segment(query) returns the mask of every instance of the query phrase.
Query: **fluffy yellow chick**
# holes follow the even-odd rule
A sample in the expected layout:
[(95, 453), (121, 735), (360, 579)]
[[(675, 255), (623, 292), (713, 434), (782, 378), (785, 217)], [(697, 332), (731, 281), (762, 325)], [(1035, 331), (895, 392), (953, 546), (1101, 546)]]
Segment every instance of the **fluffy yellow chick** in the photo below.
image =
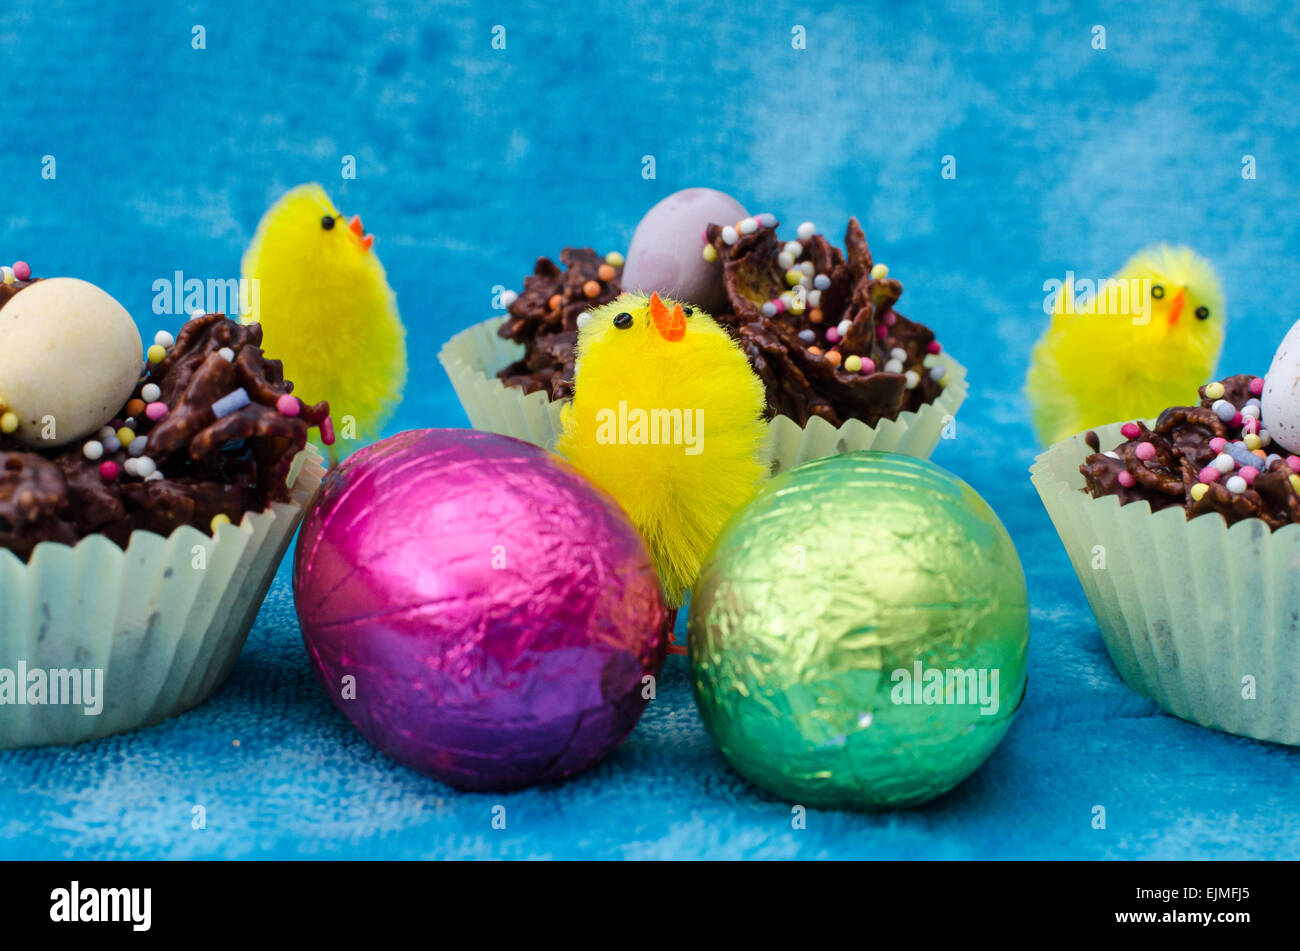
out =
[(556, 449), (619, 501), (648, 544), (670, 605), (680, 606), (699, 572), (701, 562), (725, 521), (751, 497), (767, 473), (762, 460), (764, 389), (739, 347), (707, 313), (679, 303), (666, 304), (658, 296), (628, 293), (580, 317), (573, 396)]
[(328, 400), (339, 442), (329, 448), (332, 461), (378, 436), (400, 400), (407, 372), (405, 332), (384, 268), (372, 248), (374, 237), (364, 231), (359, 215), (345, 221), (318, 183), (295, 186), (265, 213), (242, 260), (242, 277), (251, 282), (253, 307), (241, 317), (244, 323), (261, 322), (266, 350), (284, 362), (297, 395), (308, 402)]
[(1057, 295), (1050, 325), (1034, 348), (1025, 389), (1032, 408), (1034, 426), (1042, 443), (1049, 445), (1087, 429), (1117, 421), (1153, 417), (1168, 406), (1186, 405), (1198, 387), (1212, 376), (1224, 338), (1225, 314), (1221, 283), (1209, 262), (1187, 247), (1161, 244), (1138, 252), (1090, 298), (1067, 283)]

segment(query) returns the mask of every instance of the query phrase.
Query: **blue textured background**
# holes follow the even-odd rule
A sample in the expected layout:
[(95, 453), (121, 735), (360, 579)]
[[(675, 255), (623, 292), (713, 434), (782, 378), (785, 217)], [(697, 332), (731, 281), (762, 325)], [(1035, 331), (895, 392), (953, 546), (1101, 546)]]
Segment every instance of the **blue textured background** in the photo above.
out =
[[(383, 759), (329, 705), (307, 668), (284, 566), (228, 685), (206, 706), (150, 730), (72, 748), (0, 753), (0, 857), (1300, 857), (1300, 752), (1210, 732), (1161, 714), (1118, 682), (1068, 563), (1025, 473), (1034, 453), (1019, 390), (1030, 346), (1042, 325), (1042, 283), (1068, 269), (1101, 278), (1144, 242), (1165, 238), (1191, 243), (1221, 268), (1232, 320), (1221, 370), (1262, 372), (1292, 313), (1300, 221), (1295, 212), (1300, 34), (1291, 3), (1240, 4), (1234, 13), (1187, 4), (1005, 5), (763, 4), (760, 15), (727, 16), (736, 5), (688, 0), (637, 12), (621, 2), (558, 3), (525, 11), (516, 4), (375, 2), (323, 14), (263, 0), (157, 5), (8, 0), (1, 18), (0, 260), (27, 259), (39, 273), (79, 275), (106, 287), (152, 331), (175, 321), (151, 316), (152, 282), (178, 269), (200, 278), (237, 276), (240, 254), (266, 204), (297, 181), (322, 180), (345, 213), (362, 212), (404, 308), (414, 380), (394, 428), (466, 424), (435, 357), (443, 338), (488, 314), (492, 285), (518, 286), (537, 255), (570, 243), (623, 249), (641, 213), (680, 186), (715, 185), (792, 225), (808, 218), (837, 235), (851, 212), (861, 216), (874, 251), (905, 282), (904, 312), (930, 323), (970, 370), (973, 392), (935, 460), (963, 476), (995, 506), (1021, 549), (1033, 602), (1030, 691), (1019, 720), (987, 766), (952, 794), (924, 808), (880, 817), (816, 811), (794, 832), (788, 807), (741, 781), (712, 748), (692, 703), (681, 658), (670, 659), (658, 699), (631, 738), (602, 765), (565, 786), (505, 796), (459, 794)], [(807, 27), (807, 51), (791, 50), (791, 25)], [(507, 26), (507, 50), (491, 50), (491, 26)], [(657, 181), (641, 179), (642, 155), (657, 156)], [(340, 181), (341, 157), (357, 157), (357, 179)], [(490, 828), (494, 804), (507, 805), (508, 829)], [(1093, 805), (1107, 807), (1108, 829), (1090, 829)], [(1107, 50), (1091, 49), (1093, 24), (1107, 27)], [(956, 156), (957, 179), (940, 178), (941, 156)], [(1258, 179), (1241, 178), (1244, 154), (1257, 156)], [(207, 50), (191, 49), (192, 25), (206, 27)], [(194, 804), (206, 806), (207, 829), (190, 828)], [(57, 158), (57, 179), (39, 177), (45, 154)]]

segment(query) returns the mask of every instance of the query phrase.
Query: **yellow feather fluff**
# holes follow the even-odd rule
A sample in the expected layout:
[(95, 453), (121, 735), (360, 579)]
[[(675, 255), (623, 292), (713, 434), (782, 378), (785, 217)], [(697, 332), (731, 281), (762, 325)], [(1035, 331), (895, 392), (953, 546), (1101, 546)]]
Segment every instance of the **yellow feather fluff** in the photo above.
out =
[(753, 494), (767, 473), (762, 460), (764, 389), (739, 347), (711, 317), (697, 308), (685, 317), (684, 306), (629, 292), (587, 313), (580, 320), (573, 399), (566, 411), (557, 450), (620, 503), (648, 543), (670, 605), (681, 606), (719, 529)]
[(1223, 343), (1226, 317), (1220, 281), (1209, 262), (1185, 246), (1161, 245), (1138, 251), (1115, 276), (1096, 288), (1072, 289), (1068, 283), (1057, 292), (1049, 327), (1034, 348), (1025, 388), (1032, 409), (1034, 426), (1041, 442), (1048, 445), (1090, 428), (1118, 421), (1154, 417), (1167, 407), (1194, 402), (1196, 388), (1211, 378)]
[(357, 217), (350, 223), (341, 216), (320, 185), (312, 183), (293, 188), (265, 213), (242, 260), (243, 277), (251, 283), (253, 306), (242, 318), (244, 323), (261, 322), (266, 350), (285, 363), (287, 377), (295, 383), (295, 394), (309, 403), (328, 399), (338, 439), (333, 449), (345, 455), (378, 436), (400, 400), (407, 370), (404, 329), (386, 273)]

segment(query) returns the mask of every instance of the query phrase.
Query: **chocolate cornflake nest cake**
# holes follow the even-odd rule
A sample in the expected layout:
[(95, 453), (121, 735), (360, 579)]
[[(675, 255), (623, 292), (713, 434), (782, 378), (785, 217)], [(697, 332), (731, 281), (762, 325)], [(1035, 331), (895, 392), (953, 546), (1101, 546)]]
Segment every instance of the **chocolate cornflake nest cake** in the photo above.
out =
[[(945, 366), (926, 367), (925, 356), (942, 351), (931, 330), (894, 310), (903, 288), (884, 265), (875, 264), (859, 221), (850, 218), (842, 252), (805, 223), (796, 241), (781, 242), (772, 216), (760, 216), (752, 233), (741, 233), (729, 226), (709, 225), (704, 234), (704, 255), (711, 260), (721, 260), (728, 307), (713, 317), (737, 340), (766, 389), (766, 418), (785, 415), (801, 426), (818, 416), (836, 427), (853, 418), (872, 426), (934, 401), (944, 388)], [(524, 345), (524, 356), (496, 374), (506, 385), (528, 392), (543, 391), (556, 401), (571, 397), (578, 316), (590, 308), (612, 300), (622, 292), (622, 256), (615, 252), (602, 258), (592, 249), (565, 248), (561, 255), (562, 268), (546, 257), (539, 259), (522, 292), (508, 304), (508, 316), (498, 330), (500, 336)]]
[[(287, 479), (296, 454), (305, 447), (311, 425), (330, 431), (328, 403), (305, 405), (292, 395), (293, 384), (284, 379), (281, 362), (263, 356), (260, 325), (243, 326), (218, 313), (188, 320), (174, 340), (164, 332), (156, 340), (132, 396), (112, 422), (92, 437), (49, 450), (35, 450), (6, 435), (0, 435), (0, 545), (26, 561), (39, 542), (52, 541), (71, 545), (91, 534), (103, 534), (124, 548), (137, 528), (166, 536), (183, 524), (210, 531), (226, 520), (239, 524), (245, 512), (261, 512), (273, 503), (291, 500)], [(0, 308), (34, 280), (24, 271), (24, 278), (0, 285)]]
[(1274, 530), (1300, 519), (1300, 456), (1278, 454), (1261, 420), (1260, 401), (1264, 378), (1241, 373), (1200, 387), (1200, 405), (1169, 408), (1162, 412), (1151, 429), (1141, 421), (1126, 423), (1121, 431), (1126, 440), (1112, 450), (1101, 452), (1098, 435), (1090, 430), (1084, 437), (1092, 452), (1079, 467), (1092, 497), (1116, 495), (1122, 506), (1145, 499), (1154, 511), (1176, 506), (1184, 507), (1188, 519), (1217, 511), (1230, 523), (1257, 517)]

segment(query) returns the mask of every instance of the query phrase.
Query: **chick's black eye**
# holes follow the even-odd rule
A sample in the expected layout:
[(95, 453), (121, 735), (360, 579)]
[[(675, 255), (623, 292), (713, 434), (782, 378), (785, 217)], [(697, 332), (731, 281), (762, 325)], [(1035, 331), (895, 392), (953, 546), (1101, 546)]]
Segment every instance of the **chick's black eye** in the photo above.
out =
[(619, 329), (626, 329), (632, 326), (633, 321), (632, 314), (623, 312), (616, 315), (613, 321), (614, 326)]
[(683, 312), (686, 317), (690, 317), (693, 316), (694, 310), (690, 307), (683, 307)]
[(1206, 320), (1210, 317), (1210, 312), (1208, 308), (1204, 306), (1200, 306), (1195, 311), (1195, 315), (1198, 320)]
[(321, 227), (325, 230), (330, 230), (335, 226), (336, 220), (334, 216), (327, 215), (321, 218)]
[(1151, 296), (1156, 299), (1160, 299), (1164, 297), (1165, 292), (1163, 286), (1158, 284), (1154, 284), (1151, 289)]

